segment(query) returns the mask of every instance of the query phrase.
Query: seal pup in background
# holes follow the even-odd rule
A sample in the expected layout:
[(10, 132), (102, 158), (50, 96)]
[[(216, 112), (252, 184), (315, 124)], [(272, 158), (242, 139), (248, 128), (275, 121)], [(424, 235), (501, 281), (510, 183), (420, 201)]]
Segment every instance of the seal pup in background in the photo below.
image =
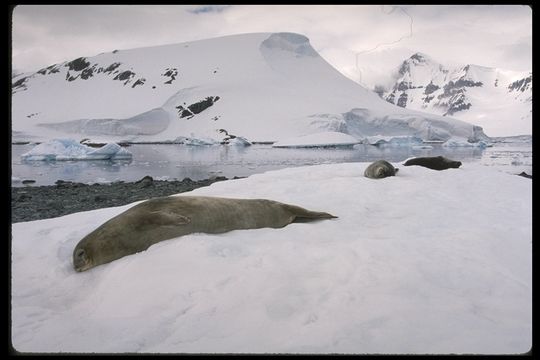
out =
[(374, 162), (367, 167), (364, 172), (364, 176), (370, 178), (377, 179), (384, 178), (390, 176), (395, 176), (399, 169), (395, 168), (392, 164), (384, 160), (379, 160)]
[(204, 233), (217, 234), (239, 229), (280, 228), (294, 222), (307, 222), (316, 220), (336, 218), (336, 216), (323, 212), (310, 211), (301, 207), (264, 199), (239, 199), (197, 196), (171, 196), (151, 199), (134, 206), (106, 222), (85, 237), (78, 243), (73, 252), (73, 264), (76, 271), (80, 272), (147, 249), (152, 245), (161, 241), (193, 233)]
[(443, 170), (451, 168), (458, 168), (463, 164), (459, 161), (455, 161), (441, 156), (437, 156), (435, 157), (420, 157), (409, 159), (402, 165), (407, 166), (416, 165), (426, 167), (435, 170)]

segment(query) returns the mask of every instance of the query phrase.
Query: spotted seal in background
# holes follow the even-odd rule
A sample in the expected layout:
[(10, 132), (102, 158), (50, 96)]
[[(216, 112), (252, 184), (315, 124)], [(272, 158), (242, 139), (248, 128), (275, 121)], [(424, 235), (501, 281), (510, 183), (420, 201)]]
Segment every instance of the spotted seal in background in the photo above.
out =
[(407, 166), (416, 165), (426, 167), (435, 170), (443, 170), (451, 168), (458, 168), (463, 164), (459, 161), (455, 161), (441, 156), (437, 156), (435, 157), (420, 157), (409, 159), (402, 165)]
[(151, 199), (134, 206), (106, 222), (85, 237), (78, 243), (73, 252), (73, 264), (76, 271), (80, 272), (147, 249), (152, 245), (161, 241), (193, 233), (222, 233), (237, 229), (280, 228), (294, 222), (306, 222), (321, 219), (337, 218), (329, 213), (311, 211), (300, 207), (264, 199), (239, 199), (197, 196), (170, 196)]
[(379, 160), (374, 162), (367, 167), (364, 172), (364, 176), (370, 178), (377, 179), (384, 178), (389, 176), (393, 176), (397, 173), (398, 169), (388, 162), (384, 160)]

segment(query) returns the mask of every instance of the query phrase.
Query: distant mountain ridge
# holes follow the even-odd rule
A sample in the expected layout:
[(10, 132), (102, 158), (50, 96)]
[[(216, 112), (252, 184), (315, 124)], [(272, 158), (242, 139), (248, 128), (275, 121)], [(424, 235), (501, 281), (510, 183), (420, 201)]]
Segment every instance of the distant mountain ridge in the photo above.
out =
[(480, 125), (489, 132), (490, 127), (501, 129), (502, 133), (496, 135), (509, 135), (530, 134), (532, 130), (532, 72), (518, 72), (469, 64), (452, 68), (437, 62), (427, 55), (422, 53), (415, 53), (403, 62), (399, 68), (393, 86), (385, 92), (378, 92), (384, 100), (401, 107), (429, 112), (445, 116), (451, 116)]
[(187, 137), (220, 139), (226, 133), (245, 137), (253, 141), (273, 141), (322, 132), (342, 132), (360, 139), (375, 135), (402, 135), (441, 140), (457, 137), (473, 142), (487, 138), (481, 127), (455, 119), (401, 108), (380, 99), (376, 94), (347, 78), (325, 61), (311, 46), (307, 37), (293, 33), (254, 33), (228, 36), (185, 43), (108, 52), (91, 57), (81, 57), (41, 69), (34, 73), (18, 74), (12, 78), (12, 131), (14, 140), (55, 138), (60, 137), (89, 138), (98, 141), (173, 141)]

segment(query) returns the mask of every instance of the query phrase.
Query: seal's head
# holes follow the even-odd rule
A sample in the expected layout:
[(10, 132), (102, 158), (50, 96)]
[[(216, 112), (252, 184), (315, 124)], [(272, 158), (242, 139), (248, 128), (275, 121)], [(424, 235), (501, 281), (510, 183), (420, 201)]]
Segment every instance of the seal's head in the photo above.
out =
[(462, 164), (462, 162), (458, 161), (456, 161), (446, 158), (443, 157), (444, 162), (446, 163), (449, 168), (459, 168)]
[(131, 233), (125, 231), (125, 235), (116, 230), (123, 228), (122, 224), (118, 226), (117, 221), (113, 218), (83, 238), (76, 246), (73, 252), (73, 263), (74, 269), (78, 272), (85, 271), (94, 267), (112, 261), (126, 255), (121, 251), (123, 242), (129, 241)]
[(81, 272), (89, 269), (94, 266), (91, 254), (89, 250), (79, 244), (74, 250), (73, 255), (73, 262), (74, 268), (77, 272)]
[(394, 168), (389, 162), (387, 166), (381, 166), (377, 168), (376, 168), (374, 177), (377, 178), (382, 178), (390, 176), (395, 176), (396, 172), (397, 174), (398, 169)]

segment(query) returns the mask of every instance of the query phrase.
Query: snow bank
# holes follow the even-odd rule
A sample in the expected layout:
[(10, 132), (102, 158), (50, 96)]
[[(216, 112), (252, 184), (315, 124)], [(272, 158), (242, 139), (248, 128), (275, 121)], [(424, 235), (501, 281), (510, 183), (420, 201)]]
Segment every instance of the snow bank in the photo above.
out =
[(72, 139), (54, 139), (37, 145), (29, 151), (21, 155), (22, 160), (31, 161), (54, 161), (77, 160), (123, 160), (132, 158), (132, 154), (127, 150), (115, 143), (109, 143), (101, 147), (96, 149), (80, 143)]
[(240, 230), (218, 235), (194, 234), (156, 244), (143, 253), (132, 255), (82, 273), (74, 273), (71, 260), (73, 248), (84, 235), (135, 204), (68, 215), (58, 218), (12, 225), (12, 342), (16, 350), (26, 352), (75, 352), (376, 353), (519, 353), (528, 351), (532, 343), (532, 181), (473, 163), (440, 172), (420, 167), (400, 167), (398, 176), (376, 180), (362, 176), (369, 163), (346, 163), (286, 169), (219, 183), (193, 191), (188, 194), (248, 198), (268, 198), (331, 213), (340, 218), (312, 223), (296, 223), (280, 229)]
[(272, 146), (277, 148), (294, 147), (318, 147), (341, 146), (352, 146), (360, 142), (354, 137), (350, 135), (339, 132), (321, 132), (319, 133), (289, 138), (275, 143)]

